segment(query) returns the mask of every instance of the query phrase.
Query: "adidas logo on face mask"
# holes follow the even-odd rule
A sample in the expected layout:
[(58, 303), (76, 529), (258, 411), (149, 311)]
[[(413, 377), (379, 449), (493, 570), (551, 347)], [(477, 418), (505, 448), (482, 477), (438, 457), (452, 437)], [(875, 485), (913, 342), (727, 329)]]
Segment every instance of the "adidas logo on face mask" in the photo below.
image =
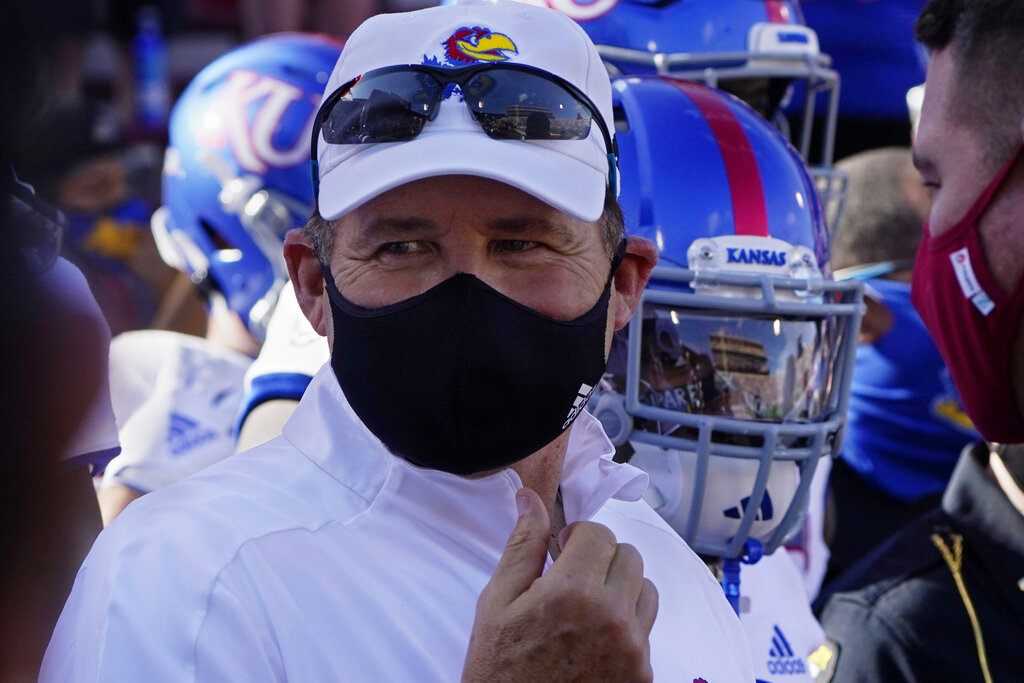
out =
[(565, 421), (562, 426), (563, 430), (570, 425), (584, 408), (594, 390), (595, 387), (583, 383), (581, 386)]

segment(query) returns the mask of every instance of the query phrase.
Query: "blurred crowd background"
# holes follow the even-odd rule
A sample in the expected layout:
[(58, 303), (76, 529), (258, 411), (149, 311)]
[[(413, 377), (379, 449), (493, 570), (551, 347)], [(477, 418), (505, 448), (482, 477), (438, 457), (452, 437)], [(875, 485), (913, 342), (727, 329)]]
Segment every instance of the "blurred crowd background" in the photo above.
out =
[[(209, 315), (189, 276), (167, 265), (158, 253), (149, 220), (161, 203), (161, 174), (171, 106), (196, 74), (215, 59), (253, 38), (284, 31), (322, 32), (343, 40), (368, 16), (435, 5), (437, 0), (5, 0), (0, 10), (2, 169), (9, 163), (42, 200), (65, 215), (60, 253), (82, 271), (114, 337), (132, 330), (157, 329), (204, 336)], [(906, 181), (920, 193), (908, 154), (928, 56), (913, 38), (913, 24), (925, 0), (802, 0), (803, 21), (816, 31), (822, 51), (842, 78), (833, 159), (838, 162), (872, 150), (889, 149), (888, 156), (836, 164), (850, 175), (850, 193), (873, 199)], [(847, 503), (827, 518), (826, 538), (846, 538), (846, 547), (832, 546), (832, 578), (904, 522), (937, 502), (961, 444), (955, 443), (950, 456), (938, 462), (932, 488), (909, 491), (879, 490), (852, 450), (842, 458), (831, 485)], [(27, 327), (28, 335), (13, 331), (34, 319), (37, 303), (17, 271), (3, 266), (4, 320), (4, 387), (32, 386), (36, 397), (60, 396), (73, 403), (74, 386), (87, 383), (71, 355), (51, 373), (37, 374), (31, 369), (67, 351), (60, 336), (73, 330)], [(898, 253), (860, 253), (858, 244), (878, 242), (867, 229), (886, 207), (847, 205), (850, 217), (866, 217), (863, 229), (851, 227), (833, 243), (833, 262), (838, 269), (889, 262), (897, 274), (909, 274), (929, 200), (908, 195), (906, 204), (925, 207), (905, 220), (906, 248)], [(44, 439), (62, 434), (57, 424), (52, 435), (22, 434), (18, 425), (41, 423), (62, 412), (59, 404), (44, 415), (18, 391), (3, 391), (0, 419), (10, 453), (61, 450)], [(11, 469), (0, 495), (5, 521), (18, 519), (20, 509), (51, 510)], [(51, 518), (23, 524), (22, 536), (55, 527)], [(878, 380), (860, 369), (861, 388), (878, 388)], [(811, 158), (819, 158), (822, 141), (816, 137)], [(36, 542), (41, 549), (54, 542), (43, 534)], [(29, 546), (24, 556), (44, 558)], [(894, 221), (877, 222), (890, 232)], [(797, 118), (796, 104), (784, 110)], [(55, 617), (62, 599), (49, 608)], [(898, 196), (888, 204), (903, 205)], [(837, 258), (837, 244), (846, 254)]]
[(1, 10), (9, 37), (1, 46), (6, 75), (16, 87), (6, 87), (4, 121), (10, 134), (11, 154), (19, 179), (33, 186), (38, 196), (62, 211), (67, 218), (62, 253), (84, 273), (114, 335), (134, 329), (170, 329), (201, 335), (207, 316), (186, 277), (165, 265), (159, 256), (149, 229), (149, 217), (160, 202), (160, 176), (170, 108), (194, 75), (212, 60), (254, 37), (282, 31), (316, 31), (344, 38), (367, 17), (380, 12), (413, 9), (430, 4), (419, 0), (346, 0), (342, 2), (305, 2), (301, 0), (168, 0), (14, 1)]
[[(376, 13), (408, 10), (435, 4), (426, 0), (187, 0), (93, 0), (85, 2), (15, 0), (6, 4), (6, 28), (13, 36), (0, 47), (12, 79), (27, 79), (37, 71), (42, 88), (30, 101), (16, 94), (6, 97), (8, 133), (19, 128), (11, 122), (32, 120), (24, 135), (12, 135), (12, 158), (19, 177), (68, 217), (62, 253), (84, 272), (114, 335), (133, 329), (168, 329), (201, 335), (206, 316), (186, 277), (160, 260), (147, 221), (160, 202), (160, 175), (169, 109), (196, 72), (219, 56), (252, 38), (281, 31), (317, 31), (344, 39), (362, 20)], [(802, 6), (806, 23), (817, 31), (823, 53), (830, 55), (842, 79), (834, 159), (839, 159), (867, 149), (909, 145), (913, 102), (907, 93), (924, 80), (926, 56), (912, 38), (912, 23), (924, 2), (920, 0), (807, 0)]]

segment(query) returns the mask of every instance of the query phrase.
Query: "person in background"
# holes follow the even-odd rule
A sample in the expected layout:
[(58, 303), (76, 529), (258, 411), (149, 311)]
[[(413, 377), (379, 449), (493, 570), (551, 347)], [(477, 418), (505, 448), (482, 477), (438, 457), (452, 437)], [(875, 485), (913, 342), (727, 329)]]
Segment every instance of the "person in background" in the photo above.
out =
[(166, 263), (188, 274), (210, 310), (205, 338), (153, 329), (116, 336), (111, 347), (111, 383), (123, 450), (106, 471), (98, 494), (107, 524), (132, 500), (176, 481), (235, 452), (234, 424), (241, 400), (244, 373), (260, 347), (275, 303), (288, 278), (281, 250), (283, 234), (301, 224), (313, 204), (307, 166), (310, 127), (324, 84), (342, 47), (334, 40), (309, 34), (282, 34), (259, 39), (233, 50), (204, 68), (181, 96), (171, 116), (170, 141), (164, 163), (163, 206), (153, 216), (153, 233)]
[[(318, 334), (328, 337), (332, 361), (318, 372), (281, 436), (141, 499), (103, 532), (85, 563), (48, 648), (41, 680), (101, 680), (148, 671), (151, 677), (268, 680), (652, 680), (750, 681), (754, 676), (742, 627), (709, 570), (641, 497), (647, 477), (629, 465), (611, 462), (612, 446), (584, 405), (604, 370), (613, 331), (631, 318), (657, 253), (643, 238), (622, 239), (610, 84), (593, 44), (576, 24), (555, 11), (513, 3), (483, 3), (375, 16), (351, 35), (326, 87), (312, 140), (316, 210), (304, 230), (287, 233), (284, 250), (298, 303)], [(548, 139), (525, 139), (525, 119), (538, 110), (552, 117)]]
[(759, 681), (812, 681), (833, 655), (811, 610), (801, 574), (784, 544), (802, 531), (817, 466), (835, 454), (843, 427), (860, 312), (859, 284), (831, 282), (828, 234), (811, 177), (797, 153), (775, 128), (737, 98), (701, 84), (667, 77), (637, 76), (612, 79), (622, 164), (622, 202), (628, 233), (654, 239), (661, 258), (646, 288), (638, 316), (615, 336), (608, 370), (590, 407), (617, 447), (617, 458), (645, 470), (651, 479), (644, 499), (714, 568), (748, 635)]
[(13, 162), (26, 156), (26, 141), (34, 138), (37, 116), (53, 98), (45, 68), (47, 36), (53, 29), (38, 4), (15, 0), (0, 6), (0, 124), (0, 231), (6, 242), (0, 258), (0, 425), (4, 472), (0, 488), (0, 616), (0, 681), (35, 680), (48, 638), (79, 566), (101, 527), (91, 475), (100, 471), (117, 452), (118, 441), (106, 378), (110, 331), (80, 271), (60, 256), (64, 217), (18, 178)]
[(124, 134), (114, 109), (99, 101), (82, 97), (60, 100), (46, 108), (23, 156), (17, 162), (19, 176), (31, 182), (41, 196), (63, 212), (67, 219), (61, 253), (84, 273), (114, 336), (126, 331), (147, 328), (168, 322), (161, 305), (173, 287), (177, 271), (165, 264), (160, 258), (149, 227), (150, 216), (159, 202), (160, 151), (154, 144), (131, 142)]
[(3, 680), (35, 677), (50, 632), (71, 587), (77, 569), (101, 528), (92, 480), (120, 450), (107, 378), (110, 331), (81, 271), (58, 254), (62, 217), (17, 180), (8, 164), (3, 165), (0, 183), (0, 223), (12, 247), (5, 281), (2, 307), (6, 321), (3, 342), (3, 438), (6, 468), (2, 526), (3, 565), (0, 574), (0, 632), (7, 644), (0, 671)]
[(838, 579), (821, 616), (826, 632), (840, 646), (834, 681), (998, 681), (1018, 679), (1024, 664), (1024, 486), (1024, 304), (1024, 168), (1021, 153), (1024, 130), (1024, 93), (1019, 80), (1024, 64), (1024, 5), (1009, 0), (930, 0), (915, 25), (916, 37), (931, 51), (924, 99), (913, 151), (914, 163), (932, 196), (928, 221), (914, 265), (911, 298), (948, 366), (967, 413), (984, 440), (963, 450), (939, 507), (910, 524)]
[(864, 152), (838, 162), (849, 178), (845, 208), (833, 241), (832, 258), (838, 277), (859, 279), (865, 283), (867, 308), (861, 330), (844, 444), (830, 476), (827, 528), (831, 555), (828, 581), (835, 578), (899, 528), (938, 504), (963, 446), (980, 438), (964, 411), (948, 369), (911, 301), (911, 282), (914, 260), (929, 211), (929, 195), (912, 163), (909, 148), (886, 148)]

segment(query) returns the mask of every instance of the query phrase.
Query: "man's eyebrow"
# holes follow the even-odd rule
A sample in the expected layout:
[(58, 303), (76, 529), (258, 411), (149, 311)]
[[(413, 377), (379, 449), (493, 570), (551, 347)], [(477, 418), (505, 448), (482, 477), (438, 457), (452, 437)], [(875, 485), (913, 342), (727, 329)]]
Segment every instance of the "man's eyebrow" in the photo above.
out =
[(533, 236), (549, 235), (563, 239), (572, 239), (577, 237), (576, 233), (567, 226), (542, 218), (503, 218), (490, 221), (487, 226), (490, 231)]
[(433, 222), (422, 218), (376, 218), (366, 225), (359, 227), (355, 240), (355, 247), (362, 249), (374, 249), (382, 242), (398, 240), (410, 233), (416, 232), (420, 234), (435, 232), (436, 228)]

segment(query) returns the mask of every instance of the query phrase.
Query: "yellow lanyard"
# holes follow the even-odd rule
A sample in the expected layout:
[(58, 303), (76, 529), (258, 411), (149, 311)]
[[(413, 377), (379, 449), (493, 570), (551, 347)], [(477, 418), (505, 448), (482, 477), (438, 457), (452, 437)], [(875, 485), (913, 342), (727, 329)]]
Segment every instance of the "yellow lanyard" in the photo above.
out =
[(989, 670), (984, 642), (979, 621), (975, 610), (964, 583), (961, 570), (962, 566), (963, 536), (959, 534), (951, 534), (953, 545), (952, 551), (939, 533), (931, 534), (931, 539), (942, 555), (951, 573), (969, 617), (971, 623), (983, 677), (986, 683), (992, 683), (992, 678)]

